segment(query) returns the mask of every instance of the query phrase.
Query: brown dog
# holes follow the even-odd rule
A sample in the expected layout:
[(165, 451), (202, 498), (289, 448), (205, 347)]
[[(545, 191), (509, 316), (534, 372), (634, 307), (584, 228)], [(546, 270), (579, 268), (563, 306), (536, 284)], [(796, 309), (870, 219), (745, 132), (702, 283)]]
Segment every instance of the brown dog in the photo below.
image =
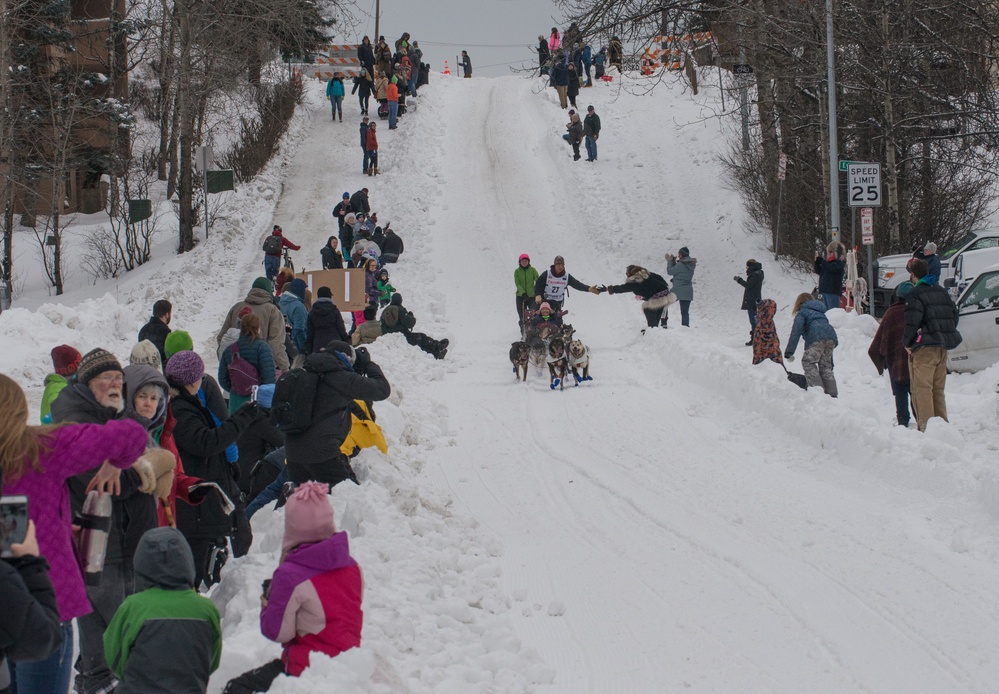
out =
[[(509, 357), (512, 364), (516, 379), (525, 381), (526, 383), (529, 359), (529, 350), (526, 342), (522, 341), (512, 343), (510, 350)], [(523, 377), (521, 380), (521, 369), (523, 373)]]
[(562, 389), (566, 372), (568, 370), (564, 343), (561, 337), (555, 337), (549, 344), (547, 361), (550, 373), (550, 388), (553, 390), (557, 388)]

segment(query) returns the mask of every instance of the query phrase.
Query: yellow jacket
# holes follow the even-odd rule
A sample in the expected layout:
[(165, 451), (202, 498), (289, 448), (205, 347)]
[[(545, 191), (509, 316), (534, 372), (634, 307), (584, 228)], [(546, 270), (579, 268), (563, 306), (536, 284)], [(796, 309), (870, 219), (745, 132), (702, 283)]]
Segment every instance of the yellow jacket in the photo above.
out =
[[(356, 408), (351, 407), (351, 418), (352, 424), (350, 432), (341, 446), (341, 452), (347, 456), (351, 456), (356, 448), (376, 447), (383, 453), (387, 454), (388, 446), (380, 426), (372, 420), (370, 412), (365, 402), (361, 400), (355, 400)], [(358, 409), (363, 414), (363, 418), (358, 416)]]

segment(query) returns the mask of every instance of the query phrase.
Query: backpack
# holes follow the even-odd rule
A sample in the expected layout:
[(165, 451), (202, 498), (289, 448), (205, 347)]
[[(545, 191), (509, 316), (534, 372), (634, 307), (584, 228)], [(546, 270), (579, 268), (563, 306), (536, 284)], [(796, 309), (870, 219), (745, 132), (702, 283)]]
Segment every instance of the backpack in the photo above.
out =
[(231, 384), (231, 392), (242, 397), (251, 395), (252, 387), (260, 384), (259, 372), (252, 364), (240, 356), (237, 342), (234, 342), (231, 347), (232, 358), (228, 366), (228, 372)]
[(284, 434), (302, 434), (312, 425), (314, 403), (319, 382), (322, 378), (322, 374), (301, 368), (285, 371), (277, 381), (270, 413), (270, 421)]
[(387, 327), (393, 327), (398, 323), (399, 311), (397, 306), (388, 306), (383, 312), (381, 316), (381, 322)]
[(263, 244), (263, 250), (266, 255), (280, 255), (282, 248), (282, 240), (280, 236), (272, 234), (266, 238)]

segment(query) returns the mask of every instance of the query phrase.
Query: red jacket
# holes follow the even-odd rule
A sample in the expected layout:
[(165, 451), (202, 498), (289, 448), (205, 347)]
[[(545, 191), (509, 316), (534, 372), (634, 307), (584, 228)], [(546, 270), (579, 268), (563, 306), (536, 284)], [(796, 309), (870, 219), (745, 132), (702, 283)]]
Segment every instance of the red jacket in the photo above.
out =
[(367, 151), (377, 151), (378, 147), (377, 139), (376, 134), (376, 130), (370, 127), (369, 126), (367, 133)]
[[(294, 244), (284, 237), (281, 229), (273, 231), (272, 235), (278, 236), (282, 242), (282, 247), (286, 247), (292, 250), (296, 251), (300, 250), (300, 246)], [(276, 257), (280, 257), (280, 253), (272, 254)]]
[(386, 97), (387, 101), (398, 101), (399, 97), (399, 89), (395, 83), (390, 82), (386, 88)]

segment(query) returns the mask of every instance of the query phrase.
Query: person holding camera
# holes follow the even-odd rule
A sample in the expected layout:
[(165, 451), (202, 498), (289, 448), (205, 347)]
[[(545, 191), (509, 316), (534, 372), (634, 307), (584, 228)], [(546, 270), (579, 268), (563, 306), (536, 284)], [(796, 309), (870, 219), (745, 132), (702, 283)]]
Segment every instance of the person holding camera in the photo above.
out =
[[(44, 660), (18, 663), (13, 673), (19, 692), (68, 692), (73, 660), (73, 637), (72, 620), (93, 612), (74, 547), (69, 479), (89, 473), (85, 493), (96, 488), (103, 494), (121, 494), (123, 486), (133, 485), (134, 480), (121, 478), (121, 471), (131, 467), (145, 452), (148, 435), (140, 424), (129, 419), (110, 419), (100, 423), (65, 424), (58, 427), (28, 426), (28, 402), (19, 385), (8, 376), (0, 374), (0, 409), (4, 414), (0, 428), (0, 469), (3, 473), (4, 494), (27, 496), (29, 504), (28, 514), (37, 529), (38, 552), (48, 560), (59, 615), (62, 643)], [(119, 551), (119, 533), (108, 540), (108, 554)], [(94, 365), (92, 358), (81, 365), (86, 375)], [(155, 526), (155, 508), (151, 518)]]
[(348, 533), (336, 530), (333, 510), (324, 483), (306, 482), (295, 489), (287, 500), (281, 560), (271, 579), (264, 581), (262, 586), (260, 623), (262, 635), (283, 645), (282, 657), (243, 674), (227, 683), (223, 694), (249, 694), (268, 691), (275, 679), (284, 674), (298, 678), (309, 665), (311, 652), (315, 652), (334, 657), (361, 644), (363, 584), (360, 567), (350, 555)]
[(819, 275), (818, 291), (827, 310), (840, 307), (843, 288), (843, 278), (845, 270), (845, 248), (840, 242), (831, 242), (826, 248), (826, 257), (817, 251), (814, 263), (814, 272)]
[(311, 481), (321, 482), (331, 487), (345, 480), (357, 481), (348, 459), (339, 451), (351, 428), (350, 403), (355, 400), (373, 402), (388, 399), (392, 388), (379, 366), (372, 361), (366, 347), (354, 348), (343, 341), (331, 341), (325, 348), (306, 357), (303, 368), (320, 376), (312, 403), (311, 424), (301, 433), (284, 432), (288, 477), (296, 485)]
[(762, 297), (762, 287), (764, 276), (762, 265), (754, 259), (749, 259), (746, 264), (746, 279), (735, 275), (734, 280), (744, 288), (744, 294), (742, 302), (742, 310), (747, 311), (751, 327), (749, 340), (745, 346), (753, 346), (753, 335), (757, 321), (757, 306)]
[[(11, 680), (6, 661), (35, 661), (47, 659), (63, 642), (64, 637), (54, 590), (48, 574), (48, 563), (41, 556), (36, 536), (34, 522), (29, 520), (23, 542), (10, 544), (10, 556), (0, 561), (0, 613), (5, 615), (0, 631), (0, 694), (8, 693)], [(0, 537), (6, 550), (8, 538)], [(0, 470), (0, 487), (2, 487), (2, 470)]]
[[(667, 261), (667, 274), (674, 278), (672, 290), (676, 297), (680, 306), (682, 326), (689, 327), (689, 307), (693, 298), (692, 280), (696, 267), (696, 259), (690, 257), (689, 249), (684, 246), (679, 249), (676, 255), (667, 253), (665, 257)], [(667, 314), (663, 314), (663, 325), (665, 328)]]

